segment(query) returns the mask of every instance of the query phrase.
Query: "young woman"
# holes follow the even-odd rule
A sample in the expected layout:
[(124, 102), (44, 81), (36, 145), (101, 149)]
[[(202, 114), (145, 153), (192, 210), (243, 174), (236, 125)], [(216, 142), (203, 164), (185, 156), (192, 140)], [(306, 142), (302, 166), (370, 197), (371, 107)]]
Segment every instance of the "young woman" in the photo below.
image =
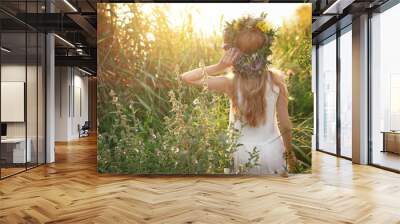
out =
[[(181, 75), (181, 79), (187, 84), (201, 86), (205, 83), (209, 90), (219, 93), (227, 94), (231, 103), (229, 120), (234, 127), (242, 131), (238, 141), (242, 144), (234, 154), (235, 171), (248, 162), (249, 154), (255, 147), (259, 154), (259, 165), (250, 169), (249, 174), (279, 174), (287, 177), (285, 154), (288, 155), (289, 169), (295, 162), (295, 158), (292, 152), (291, 139), (291, 124), (288, 113), (288, 94), (286, 86), (278, 71), (269, 69), (267, 57), (271, 54), (270, 47), (273, 36), (273, 31), (269, 29), (264, 21), (264, 17), (257, 18), (244, 17), (227, 24), (224, 30), (224, 55), (219, 63), (190, 71)], [(233, 75), (220, 75), (231, 68)]]

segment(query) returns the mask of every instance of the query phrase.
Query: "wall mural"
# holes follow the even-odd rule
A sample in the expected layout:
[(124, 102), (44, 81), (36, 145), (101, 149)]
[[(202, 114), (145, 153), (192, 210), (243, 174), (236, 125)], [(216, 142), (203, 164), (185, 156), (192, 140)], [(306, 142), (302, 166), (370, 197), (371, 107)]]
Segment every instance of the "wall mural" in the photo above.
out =
[(313, 95), (311, 91), (311, 4), (285, 3), (246, 3), (234, 4), (228, 3), (190, 4), (142, 3), (103, 3), (98, 5), (98, 168), (99, 173), (150, 174), (220, 174), (277, 175), (286, 176), (291, 173), (309, 172), (311, 168), (311, 141), (313, 121)]

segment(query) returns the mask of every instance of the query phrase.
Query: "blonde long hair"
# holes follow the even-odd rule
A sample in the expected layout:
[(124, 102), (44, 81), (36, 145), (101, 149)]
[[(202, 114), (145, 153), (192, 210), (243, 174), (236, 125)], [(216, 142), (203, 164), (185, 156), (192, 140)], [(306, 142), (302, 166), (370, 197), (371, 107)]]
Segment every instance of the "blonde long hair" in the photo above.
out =
[[(287, 92), (285, 84), (278, 74), (266, 69), (262, 75), (257, 76), (253, 76), (245, 74), (238, 74), (234, 73), (233, 81), (233, 85), (231, 97), (232, 105), (235, 118), (246, 122), (251, 127), (255, 127), (266, 122), (266, 113), (267, 103), (265, 96), (267, 85), (268, 77), (270, 77), (271, 84), (278, 86), (280, 90), (280, 94), (284, 94), (287, 99)], [(263, 45), (266, 40), (264, 35), (257, 30), (246, 30), (237, 35), (236, 41), (236, 47), (243, 52), (249, 54), (254, 52)], [(242, 97), (240, 106), (238, 100), (238, 94), (237, 89)]]

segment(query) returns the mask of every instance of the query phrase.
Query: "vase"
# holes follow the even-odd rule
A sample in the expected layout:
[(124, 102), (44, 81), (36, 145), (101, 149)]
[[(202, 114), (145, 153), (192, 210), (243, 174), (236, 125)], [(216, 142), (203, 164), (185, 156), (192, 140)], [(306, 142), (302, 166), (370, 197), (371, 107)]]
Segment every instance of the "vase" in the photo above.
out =
[(231, 172), (230, 173), (230, 168), (224, 168), (224, 174), (230, 174)]

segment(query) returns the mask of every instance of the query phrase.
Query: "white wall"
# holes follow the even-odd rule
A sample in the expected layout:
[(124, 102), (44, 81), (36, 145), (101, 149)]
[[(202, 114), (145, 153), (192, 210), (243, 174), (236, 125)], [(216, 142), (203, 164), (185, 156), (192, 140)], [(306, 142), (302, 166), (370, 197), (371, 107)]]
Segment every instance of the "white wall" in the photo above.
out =
[(78, 124), (82, 126), (88, 119), (88, 78), (84, 76), (80, 71), (75, 68), (69, 67), (56, 67), (56, 76), (55, 107), (55, 124), (56, 128), (55, 137), (55, 141), (67, 141), (79, 138)]
[[(28, 132), (28, 138), (30, 133), (29, 131), (31, 127), (36, 131), (36, 123), (37, 117), (36, 113), (32, 113), (32, 111), (36, 111), (37, 102), (36, 95), (36, 81), (30, 76), (32, 75), (36, 76), (36, 66), (29, 66), (25, 67), (25, 65), (13, 64), (6, 64), (1, 66), (1, 81), (6, 82), (12, 81), (25, 82), (26, 70), (27, 68), (28, 79), (28, 83), (30, 87), (34, 86), (34, 88), (27, 88), (27, 107), (31, 108), (27, 108)], [(25, 137), (25, 122), (7, 122), (7, 133), (8, 137)], [(7, 108), (0, 108), (3, 110), (7, 110)]]
[[(25, 82), (25, 63), (24, 65), (12, 64), (1, 65), (1, 75), (2, 81), (20, 81)], [(29, 70), (29, 65), (28, 68)]]
[(80, 75), (81, 74), (77, 75), (76, 74), (76, 69), (75, 71), (73, 87), (74, 85), (74, 93), (73, 91), (74, 96), (71, 96), (74, 101), (73, 103), (70, 103), (75, 106), (72, 109), (72, 113), (71, 126), (72, 128), (70, 133), (73, 138), (77, 138), (79, 137), (78, 128), (78, 123), (81, 127), (83, 125), (85, 121), (88, 121), (88, 78)]
[[(26, 73), (25, 68), (26, 70), (25, 65), (11, 64), (7, 65), (2, 65), (1, 68), (1, 81), (18, 81), (25, 82), (25, 75)], [(12, 123), (7, 123), (7, 137), (25, 137), (25, 123), (23, 122), (10, 122)], [(1, 108), (2, 110), (6, 110), (8, 108)]]
[(56, 67), (55, 70), (55, 141), (68, 141), (68, 136), (69, 128), (68, 121), (69, 113), (68, 109), (69, 107), (68, 102), (69, 98), (68, 94), (69, 90), (68, 90), (70, 82), (70, 78), (68, 74), (69, 68), (65, 67)]

